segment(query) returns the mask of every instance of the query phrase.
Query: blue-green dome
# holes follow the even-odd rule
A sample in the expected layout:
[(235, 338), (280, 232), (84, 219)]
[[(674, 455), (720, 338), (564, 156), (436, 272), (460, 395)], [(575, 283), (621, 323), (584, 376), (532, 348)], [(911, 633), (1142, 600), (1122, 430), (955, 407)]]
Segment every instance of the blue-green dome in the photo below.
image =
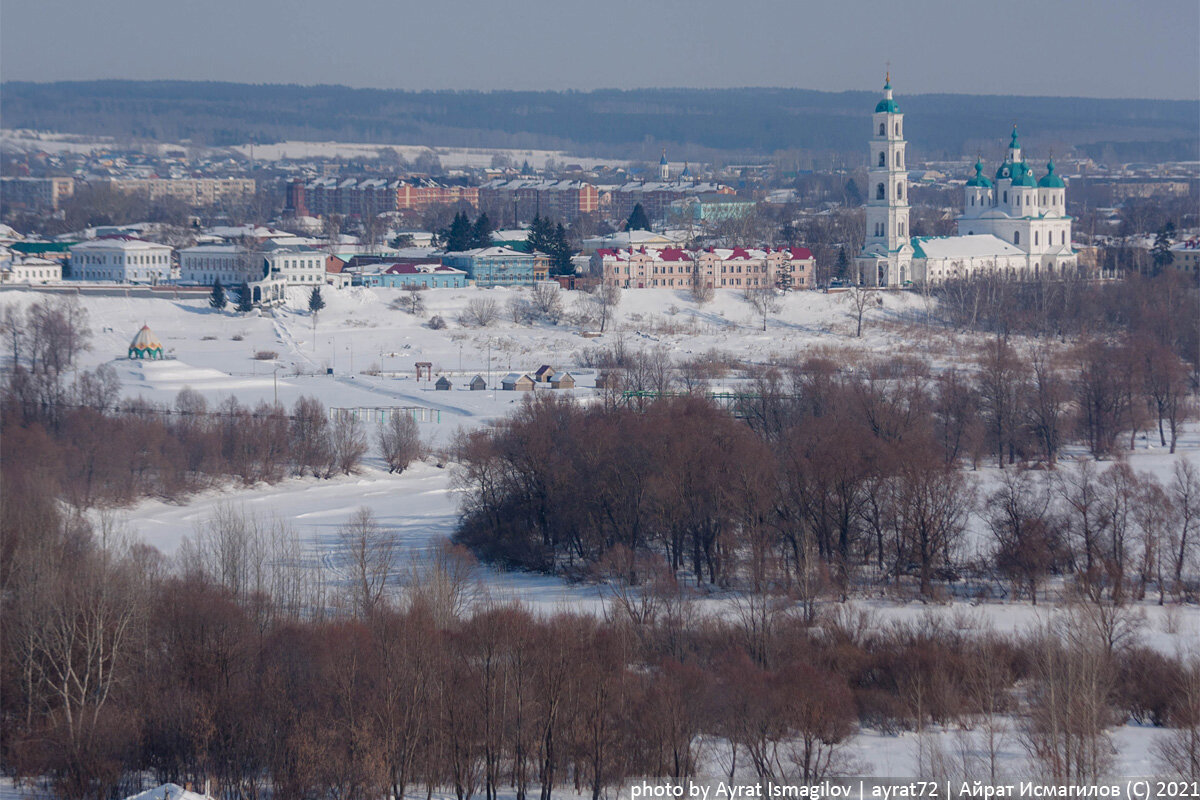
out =
[[(1028, 167), (1024, 162), (1015, 162), (1005, 161), (998, 170), (995, 177), (997, 181), (1002, 180), (1010, 179), (1014, 186), (1023, 185), (1034, 186), (1031, 172)], [(1027, 178), (1029, 183), (1024, 183)]]
[(1065, 184), (1063, 180), (1055, 174), (1055, 166), (1052, 158), (1047, 165), (1048, 173), (1038, 182), (1038, 186), (1042, 188), (1065, 188)]
[(890, 98), (885, 98), (880, 101), (875, 108), (875, 113), (880, 113), (884, 112), (889, 113), (899, 113), (899, 107), (895, 100)]
[(969, 187), (978, 187), (991, 188), (993, 184), (982, 172), (983, 168), (981, 161), (977, 161), (975, 165), (976, 174), (965, 184)]
[(1016, 125), (1014, 125), (1010, 143), (1010, 149), (1019, 149), (1020, 147)]

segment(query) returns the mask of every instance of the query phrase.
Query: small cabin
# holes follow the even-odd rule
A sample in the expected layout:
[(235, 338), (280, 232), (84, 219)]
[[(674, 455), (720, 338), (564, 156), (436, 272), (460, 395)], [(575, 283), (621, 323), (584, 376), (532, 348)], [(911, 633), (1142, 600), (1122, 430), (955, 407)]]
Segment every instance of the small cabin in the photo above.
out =
[(528, 374), (510, 373), (503, 377), (501, 381), (502, 389), (506, 391), (532, 391), (535, 387), (535, 381)]
[(453, 385), (451, 381), (445, 376), (440, 376), (435, 383), (435, 390), (442, 391), (449, 391)]
[(541, 365), (535, 372), (533, 377), (536, 382), (543, 383), (547, 383), (551, 381), (556, 372), (550, 365)]
[(472, 391), (485, 391), (487, 388), (487, 383), (480, 375), (476, 375), (469, 383), (469, 389)]
[(552, 389), (574, 389), (576, 385), (575, 378), (566, 372), (556, 374), (551, 380), (550, 383)]

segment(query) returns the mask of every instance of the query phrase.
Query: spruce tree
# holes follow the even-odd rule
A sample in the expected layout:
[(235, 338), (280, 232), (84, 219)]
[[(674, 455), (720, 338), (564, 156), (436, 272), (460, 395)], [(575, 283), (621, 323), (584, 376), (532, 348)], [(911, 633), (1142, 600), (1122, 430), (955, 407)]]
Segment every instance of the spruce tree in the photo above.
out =
[(539, 252), (552, 254), (555, 243), (553, 223), (548, 219), (536, 214), (531, 223), (526, 243), (529, 252)]
[(847, 276), (849, 267), (849, 261), (844, 247), (840, 246), (835, 271), (835, 276), (840, 279), (843, 279)]
[(320, 287), (313, 286), (308, 302), (308, 309), (314, 316), (324, 309), (326, 304), (321, 294)]
[(643, 230), (650, 231), (650, 223), (645, 211), (641, 203), (637, 203), (634, 207), (628, 219), (626, 227), (626, 231)]
[(1151, 252), (1156, 274), (1173, 263), (1174, 257), (1171, 251), (1171, 240), (1175, 225), (1171, 222), (1167, 222), (1157, 233)]
[(252, 295), (251, 290), (248, 284), (244, 282), (239, 289), (239, 297), (236, 311), (244, 313), (251, 311), (253, 308)]
[(481, 212), (472, 227), (471, 236), (471, 247), (476, 248), (485, 248), (491, 246), (491, 235), (493, 228), (487, 214)]
[(458, 252), (470, 249), (472, 245), (472, 227), (469, 219), (464, 212), (460, 211), (455, 216), (450, 226), (444, 233), (445, 246), (446, 252)]
[(225, 290), (219, 279), (215, 279), (213, 284), (209, 302), (211, 307), (218, 310), (222, 310), (226, 308), (228, 301)]
[(566, 227), (559, 222), (554, 229), (551, 247), (549, 251), (552, 258), (550, 271), (551, 275), (569, 275), (574, 273), (574, 268), (571, 262), (572, 250), (567, 237)]

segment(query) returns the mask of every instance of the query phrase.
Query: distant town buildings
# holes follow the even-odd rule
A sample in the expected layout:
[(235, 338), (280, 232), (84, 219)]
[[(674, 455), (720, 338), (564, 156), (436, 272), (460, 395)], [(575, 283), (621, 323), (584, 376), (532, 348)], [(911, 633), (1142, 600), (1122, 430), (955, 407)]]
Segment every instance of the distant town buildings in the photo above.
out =
[(695, 251), (678, 248), (663, 248), (642, 247), (630, 250), (599, 250), (592, 257), (593, 270), (606, 282), (612, 281), (622, 288), (691, 288), (695, 286), (717, 289), (791, 288), (800, 289), (815, 289), (815, 260), (808, 248), (772, 248), (756, 249), (734, 248), (709, 248)]
[(473, 206), (478, 203), (479, 187), (445, 184), (425, 178), (395, 179), (373, 178), (365, 179), (328, 177), (313, 180), (307, 183), (297, 180), (290, 182), (287, 189), (285, 216), (325, 216), (335, 214), (345, 217), (372, 217), (380, 214), (413, 209), (421, 209), (435, 205), (452, 205), (463, 201)]
[(175, 200), (192, 207), (244, 204), (253, 199), (258, 188), (255, 179), (242, 178), (107, 178), (97, 181), (99, 185), (106, 186), (117, 192), (142, 195), (153, 201), (168, 199)]
[(54, 260), (36, 257), (19, 257), (17, 258), (0, 260), (0, 283), (9, 284), (40, 284), (61, 282), (62, 278), (62, 266), (60, 262)]
[(69, 177), (49, 177), (45, 178), (27, 177), (0, 177), (0, 200), (6, 208), (22, 208), (32, 211), (58, 211), (65, 200), (74, 195), (74, 180)]
[(128, 236), (113, 236), (99, 238), (73, 245), (70, 249), (70, 272), (73, 279), (89, 281), (113, 281), (127, 283), (144, 283), (155, 284), (168, 281), (171, 277), (171, 247)]
[(515, 179), (511, 180), (492, 180), (478, 188), (478, 207), (497, 220), (530, 220), (536, 215), (571, 221), (584, 214), (597, 213), (600, 209), (600, 196), (596, 186), (582, 181), (562, 180)]
[(381, 265), (377, 271), (363, 273), (361, 279), (362, 285), (370, 287), (402, 288), (417, 287), (425, 289), (440, 288), (463, 288), (469, 285), (469, 277), (466, 271), (441, 264), (438, 260), (417, 263), (395, 263), (388, 265)]
[(549, 277), (549, 257), (541, 253), (526, 253), (503, 247), (489, 247), (459, 252), (446, 253), (441, 260), (444, 265), (463, 270), (480, 287), (532, 285)]

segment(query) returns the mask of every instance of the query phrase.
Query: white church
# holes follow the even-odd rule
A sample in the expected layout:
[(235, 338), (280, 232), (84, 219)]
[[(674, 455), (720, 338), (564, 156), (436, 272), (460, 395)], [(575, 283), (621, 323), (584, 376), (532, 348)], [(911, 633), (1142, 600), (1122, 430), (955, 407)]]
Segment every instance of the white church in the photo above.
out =
[(1017, 280), (1060, 277), (1077, 271), (1077, 257), (1071, 246), (1071, 218), (1065, 214), (1065, 183), (1056, 173), (1052, 159), (1043, 178), (1035, 181), (1032, 169), (1025, 163), (1015, 127), (1006, 157), (997, 171), (994, 181), (985, 176), (982, 161), (975, 163), (975, 175), (966, 183), (963, 212), (957, 219), (958, 236), (912, 237), (910, 232), (903, 116), (894, 98), (889, 76), (872, 118), (872, 136), (869, 142), (869, 193), (866, 205), (866, 236), (861, 254), (856, 260), (860, 281), (869, 286), (896, 287), (990, 274)]

